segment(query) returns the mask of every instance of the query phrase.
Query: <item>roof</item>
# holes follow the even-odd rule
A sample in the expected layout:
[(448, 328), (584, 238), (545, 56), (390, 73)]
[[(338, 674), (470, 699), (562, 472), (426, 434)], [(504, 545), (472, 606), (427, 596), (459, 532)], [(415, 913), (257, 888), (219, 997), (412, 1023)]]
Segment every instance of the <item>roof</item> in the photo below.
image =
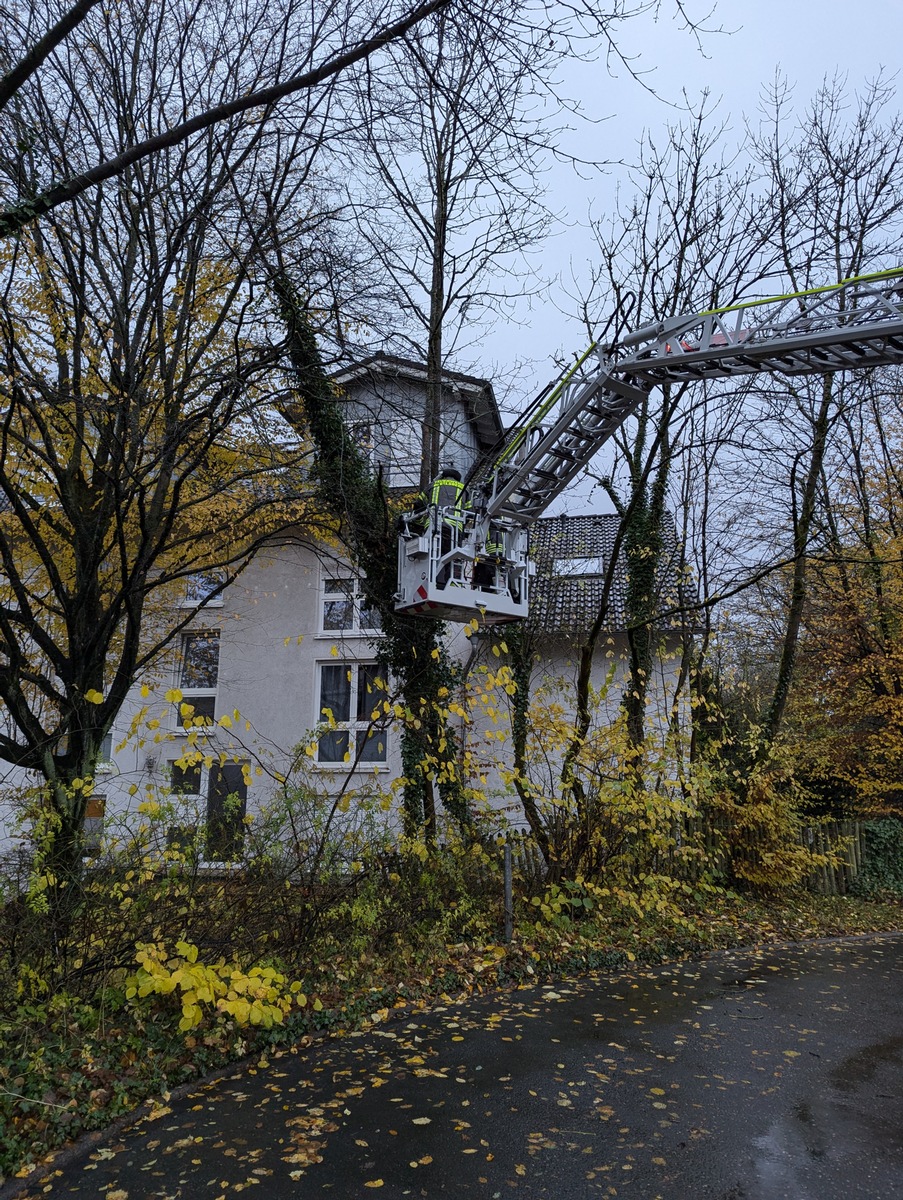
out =
[[(584, 633), (596, 620), (603, 597), (605, 575), (612, 557), (621, 519), (614, 513), (582, 516), (561, 515), (537, 520), (531, 528), (531, 556), (536, 565), (536, 574), (532, 583), (530, 623), (546, 633)], [(680, 555), (673, 521), (669, 518), (664, 526), (665, 558), (661, 572), (660, 609), (669, 609), (673, 602), (665, 596), (676, 596), (680, 575)], [(625, 610), (628, 573), (622, 549), (616, 564), (609, 597), (609, 616), (603, 627), (609, 631), (623, 631), (626, 626)]]
[[(481, 452), (494, 447), (503, 434), (503, 427), (491, 381), (445, 368), (442, 373), (443, 383), (461, 396), (465, 403), (469, 418), (475, 430)], [(356, 380), (385, 376), (404, 379), (425, 385), (428, 376), (424, 363), (380, 352), (333, 372), (329, 377), (335, 382), (345, 385)]]

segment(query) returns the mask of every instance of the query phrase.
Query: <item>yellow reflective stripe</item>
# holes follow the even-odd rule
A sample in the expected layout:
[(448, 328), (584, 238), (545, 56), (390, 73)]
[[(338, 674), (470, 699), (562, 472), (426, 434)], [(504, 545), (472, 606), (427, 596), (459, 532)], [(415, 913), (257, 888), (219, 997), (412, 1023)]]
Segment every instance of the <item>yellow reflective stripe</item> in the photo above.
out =
[(433, 482), (431, 492), (431, 504), (438, 504), (439, 491), (443, 487), (449, 487), (456, 490), (455, 504), (459, 504), (465, 490), (463, 482), (457, 480), (440, 478)]

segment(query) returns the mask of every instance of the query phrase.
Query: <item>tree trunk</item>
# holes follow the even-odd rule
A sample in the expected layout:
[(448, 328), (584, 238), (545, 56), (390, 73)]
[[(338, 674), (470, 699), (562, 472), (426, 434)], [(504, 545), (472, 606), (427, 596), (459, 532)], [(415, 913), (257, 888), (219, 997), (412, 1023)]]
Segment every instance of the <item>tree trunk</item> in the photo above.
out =
[(794, 666), (807, 593), (808, 548), (815, 509), (819, 480), (821, 476), (828, 436), (832, 422), (831, 409), (833, 398), (833, 375), (827, 374), (823, 379), (821, 400), (813, 429), (813, 441), (809, 465), (794, 526), (794, 563), (788, 611), (773, 697), (763, 718), (759, 756), (764, 758), (778, 734), (792, 683)]

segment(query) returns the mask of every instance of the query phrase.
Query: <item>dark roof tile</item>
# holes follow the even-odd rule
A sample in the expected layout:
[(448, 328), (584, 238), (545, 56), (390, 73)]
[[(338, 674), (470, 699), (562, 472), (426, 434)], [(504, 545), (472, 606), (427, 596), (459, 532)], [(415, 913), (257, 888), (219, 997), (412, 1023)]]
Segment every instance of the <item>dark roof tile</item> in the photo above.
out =
[[(549, 633), (581, 633), (587, 631), (596, 620), (603, 597), (605, 576), (613, 555), (620, 519), (615, 513), (580, 516), (563, 515), (539, 519), (531, 528), (531, 556), (537, 567), (532, 586), (530, 621), (534, 628)], [(680, 574), (680, 556), (673, 520), (667, 519), (665, 527), (665, 559), (661, 571), (660, 604), (663, 609), (670, 608), (677, 591)], [(609, 631), (622, 631), (626, 626), (625, 610), (627, 583), (627, 569), (622, 549), (616, 564), (609, 597), (609, 615), (604, 627)]]

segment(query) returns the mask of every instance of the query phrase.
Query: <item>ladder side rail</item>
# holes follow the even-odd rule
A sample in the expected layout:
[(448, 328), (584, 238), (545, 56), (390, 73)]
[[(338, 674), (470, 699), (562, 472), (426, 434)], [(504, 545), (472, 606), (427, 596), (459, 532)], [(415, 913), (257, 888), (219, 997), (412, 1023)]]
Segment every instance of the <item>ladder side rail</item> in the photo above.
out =
[[(763, 369), (781, 369), (798, 375), (866, 364), (840, 357), (834, 363), (806, 357), (805, 351), (838, 348), (851, 341), (878, 343), (880, 347), (868, 346), (867, 361), (871, 366), (902, 361), (898, 347), (887, 346), (887, 338), (899, 336), (903, 309), (897, 276), (892, 287), (856, 280), (814, 291), (672, 318), (629, 335), (621, 344), (634, 350), (621, 360), (603, 358), (603, 347), (591, 346), (558, 384), (544, 390), (506, 441), (509, 445), (489, 469), (493, 484), (486, 511), (511, 515), (524, 505), (512, 499), (519, 491), (532, 498), (528, 508), (532, 511), (550, 502), (585, 465), (655, 384), (756, 373)], [(570, 442), (579, 462), (555, 455), (591, 401), (607, 389), (622, 397), (620, 402), (608, 406), (607, 419)], [(548, 431), (531, 445), (529, 435), (557, 401), (559, 414)], [(593, 373), (578, 370), (594, 351), (599, 364)], [(650, 386), (636, 390), (624, 380), (631, 372)]]
[[(810, 296), (803, 295), (774, 298), (707, 313), (682, 315), (635, 331), (623, 340), (623, 346), (637, 348), (636, 353), (648, 357), (681, 356), (687, 351), (683, 343), (689, 339), (694, 352), (717, 348), (721, 337), (729, 344), (755, 345), (796, 332), (803, 333), (820, 329), (829, 330), (850, 324), (867, 325), (903, 315), (903, 300), (898, 283), (892, 287), (877, 287), (871, 284), (853, 281)], [(733, 315), (733, 329), (724, 319)], [(765, 310), (757, 317), (759, 307)]]
[(595, 378), (596, 372), (584, 370), (584, 364), (595, 352), (598, 356), (599, 344), (594, 342), (576, 360), (565, 369), (559, 377), (548, 384), (506, 433), (491, 457), (484, 461), (471, 473), (466, 482), (470, 488), (488, 481), (504, 467), (511, 466), (522, 460), (530, 434), (537, 430), (542, 430), (541, 423), (557, 405), (559, 413), (571, 403), (570, 396), (580, 389), (587, 379)]
[[(529, 498), (527, 517), (532, 520), (566, 487), (656, 384), (757, 373), (763, 369), (778, 369), (790, 374), (815, 374), (858, 366), (903, 363), (903, 351), (888, 340), (903, 335), (903, 302), (891, 300), (886, 289), (855, 288), (856, 298), (870, 302), (867, 310), (859, 306), (836, 309), (839, 292), (855, 292), (852, 284), (801, 305), (797, 297), (780, 298), (777, 313), (771, 309), (749, 328), (743, 326), (743, 309), (694, 315), (669, 321), (651, 346), (642, 347), (620, 362), (606, 361), (592, 380), (574, 379), (562, 396), (559, 416), (548, 433), (515, 466), (512, 475), (497, 484), (490, 499), (488, 512), (514, 515), (525, 510), (524, 500), (515, 498), (519, 491)], [(606, 388), (621, 396), (621, 403), (607, 406), (609, 418), (580, 450), (582, 456), (570, 463), (556, 461), (554, 453), (589, 404)], [(855, 360), (840, 358), (841, 347), (853, 342), (866, 344), (866, 354)], [(838, 349), (838, 359), (833, 363), (807, 356), (811, 351)], [(622, 377), (631, 374), (648, 382), (647, 389), (634, 389)], [(776, 321), (794, 303), (799, 309), (785, 320)], [(695, 334), (694, 342), (685, 342), (687, 334)], [(536, 480), (531, 487), (530, 475), (536, 473)], [(568, 392), (578, 391), (572, 402)]]

